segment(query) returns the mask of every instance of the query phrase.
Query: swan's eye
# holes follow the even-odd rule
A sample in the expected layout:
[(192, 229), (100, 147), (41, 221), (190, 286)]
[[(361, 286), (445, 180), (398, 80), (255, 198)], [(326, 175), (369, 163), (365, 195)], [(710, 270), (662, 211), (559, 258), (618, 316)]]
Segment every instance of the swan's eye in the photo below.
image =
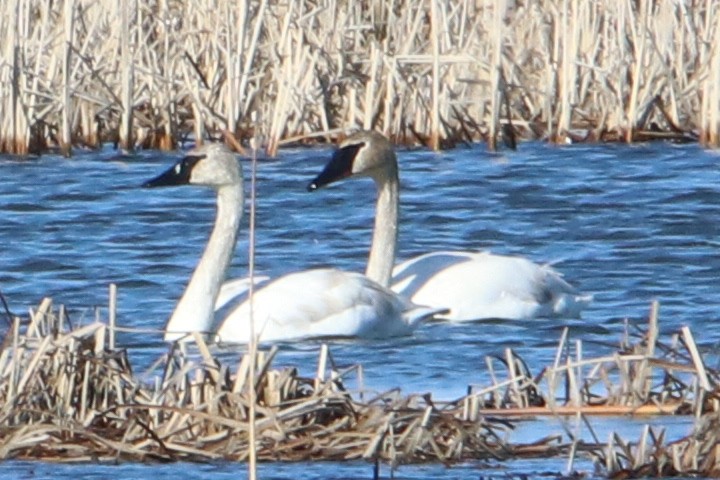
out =
[(353, 171), (353, 166), (356, 159), (359, 153), (365, 148), (366, 144), (361, 142), (361, 143), (347, 145), (343, 147), (336, 152), (336, 156), (343, 159), (342, 166), (347, 170), (345, 175), (349, 176)]
[(200, 160), (205, 159), (207, 155), (193, 155), (191, 156), (186, 156), (181, 163), (176, 166), (176, 173), (180, 173), (184, 171), (190, 172)]

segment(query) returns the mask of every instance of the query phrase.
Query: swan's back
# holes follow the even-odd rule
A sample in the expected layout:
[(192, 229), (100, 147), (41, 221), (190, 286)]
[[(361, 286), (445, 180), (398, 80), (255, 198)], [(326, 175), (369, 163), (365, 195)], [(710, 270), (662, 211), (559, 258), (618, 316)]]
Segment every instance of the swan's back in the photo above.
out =
[(393, 290), (419, 304), (436, 305), (448, 305), (451, 311), (442, 317), (456, 321), (463, 321), (490, 318), (515, 319), (528, 319), (538, 317), (577, 317), (582, 309), (591, 301), (592, 297), (579, 295), (572, 286), (567, 283), (557, 271), (548, 265), (540, 265), (522, 257), (494, 255), (487, 252), (436, 252), (423, 255), (398, 265), (393, 272)]
[[(259, 339), (266, 342), (321, 337), (340, 337), (383, 338), (410, 334), (419, 322), (431, 317), (438, 310), (416, 307), (389, 290), (384, 288), (361, 274), (331, 269), (316, 269), (286, 275), (275, 280), (255, 292), (252, 305), (255, 322), (255, 332)], [(220, 341), (232, 343), (247, 343), (250, 339), (250, 302), (245, 301), (233, 310), (224, 320), (217, 332)]]

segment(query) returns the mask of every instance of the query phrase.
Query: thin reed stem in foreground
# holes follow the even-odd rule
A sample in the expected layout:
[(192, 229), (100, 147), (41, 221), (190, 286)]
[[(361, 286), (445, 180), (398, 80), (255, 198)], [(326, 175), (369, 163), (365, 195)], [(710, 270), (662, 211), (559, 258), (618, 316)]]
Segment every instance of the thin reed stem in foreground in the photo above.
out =
[(256, 178), (257, 165), (258, 135), (252, 138), (251, 148), (252, 152), (251, 175), (250, 210), (249, 243), (248, 262), (250, 283), (248, 300), (250, 304), (250, 334), (249, 355), (250, 359), (249, 374), (249, 440), (250, 446), (249, 450), (248, 475), (249, 480), (255, 480), (257, 476), (256, 414), (256, 407), (257, 403), (255, 374), (257, 366), (255, 362), (257, 354), (259, 335), (256, 334), (254, 312), (253, 308), (254, 294), (255, 256), (257, 187)]

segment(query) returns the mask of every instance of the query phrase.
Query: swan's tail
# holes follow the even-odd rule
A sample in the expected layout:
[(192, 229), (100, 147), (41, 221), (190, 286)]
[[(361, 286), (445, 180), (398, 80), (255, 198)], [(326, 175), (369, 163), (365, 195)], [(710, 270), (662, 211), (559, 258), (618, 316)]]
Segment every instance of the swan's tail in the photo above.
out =
[(554, 303), (553, 307), (554, 315), (559, 317), (580, 318), (582, 310), (588, 306), (593, 301), (594, 297), (592, 294), (579, 295), (563, 294), (558, 297)]
[(542, 266), (545, 276), (544, 282), (547, 295), (552, 303), (552, 315), (558, 317), (579, 318), (581, 311), (589, 305), (595, 297), (591, 294), (582, 294), (573, 286), (566, 281), (561, 273), (556, 270), (549, 263)]
[(431, 307), (416, 305), (413, 306), (402, 314), (406, 323), (411, 329), (414, 329), (424, 322), (431, 320), (437, 316), (440, 315), (448, 314), (450, 310), (446, 308)]

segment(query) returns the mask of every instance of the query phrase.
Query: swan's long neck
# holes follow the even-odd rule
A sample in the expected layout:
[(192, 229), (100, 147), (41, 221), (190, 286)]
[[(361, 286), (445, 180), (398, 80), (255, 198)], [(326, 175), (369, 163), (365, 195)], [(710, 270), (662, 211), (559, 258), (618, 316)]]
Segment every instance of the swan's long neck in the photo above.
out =
[(384, 286), (389, 288), (395, 258), (398, 230), (399, 192), (399, 184), (397, 167), (395, 163), (382, 175), (374, 178), (378, 188), (378, 195), (373, 236), (368, 263), (366, 271), (366, 276)]
[(217, 192), (217, 215), (215, 224), (204, 252), (183, 294), (166, 326), (165, 340), (175, 340), (190, 332), (209, 332), (213, 326), (215, 301), (231, 261), (234, 250), (243, 207), (242, 203), (243, 197), (242, 185), (227, 185), (219, 188)]

